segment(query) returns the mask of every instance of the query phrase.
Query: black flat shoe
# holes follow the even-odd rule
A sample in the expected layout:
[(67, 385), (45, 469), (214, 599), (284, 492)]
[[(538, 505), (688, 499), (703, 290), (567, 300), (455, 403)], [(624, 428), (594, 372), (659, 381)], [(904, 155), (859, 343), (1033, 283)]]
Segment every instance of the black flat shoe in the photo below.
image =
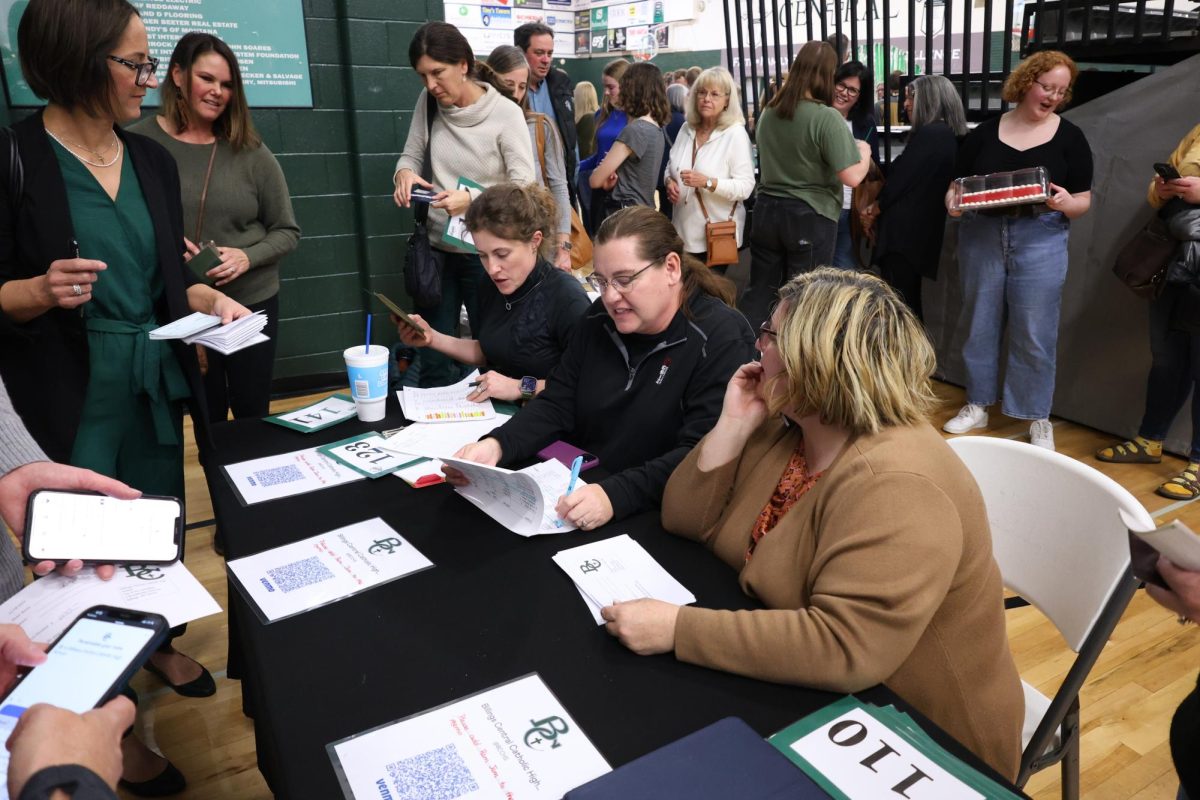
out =
[(164, 770), (158, 775), (151, 779), (140, 782), (129, 781), (122, 778), (119, 782), (119, 787), (138, 797), (163, 797), (177, 794), (183, 791), (187, 785), (185, 777), (171, 762), (167, 760)]
[(177, 685), (172, 683), (164, 672), (155, 666), (148, 660), (144, 665), (144, 669), (157, 677), (181, 696), (197, 698), (208, 697), (214, 695), (216, 691), (215, 681), (210, 672), (204, 666), (200, 664), (202, 672), (197, 678), (184, 684)]

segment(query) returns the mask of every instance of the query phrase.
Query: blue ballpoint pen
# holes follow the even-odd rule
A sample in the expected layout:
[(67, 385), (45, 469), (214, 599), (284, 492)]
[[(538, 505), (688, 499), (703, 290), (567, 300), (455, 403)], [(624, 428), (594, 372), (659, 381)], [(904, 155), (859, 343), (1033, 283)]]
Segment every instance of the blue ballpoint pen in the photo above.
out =
[[(565, 494), (569, 495), (574, 489), (579, 477), (583, 462), (583, 456), (581, 455), (575, 458), (572, 463), (569, 483)], [(555, 521), (556, 527), (562, 528), (562, 520), (559, 519)]]

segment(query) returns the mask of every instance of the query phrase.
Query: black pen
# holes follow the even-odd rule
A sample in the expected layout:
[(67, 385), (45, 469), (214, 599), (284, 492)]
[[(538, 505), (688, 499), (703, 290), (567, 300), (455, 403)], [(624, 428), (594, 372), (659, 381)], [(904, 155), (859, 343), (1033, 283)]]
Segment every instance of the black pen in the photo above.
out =
[(468, 384), (469, 387), (477, 387), (481, 385), (483, 381), (473, 381)]

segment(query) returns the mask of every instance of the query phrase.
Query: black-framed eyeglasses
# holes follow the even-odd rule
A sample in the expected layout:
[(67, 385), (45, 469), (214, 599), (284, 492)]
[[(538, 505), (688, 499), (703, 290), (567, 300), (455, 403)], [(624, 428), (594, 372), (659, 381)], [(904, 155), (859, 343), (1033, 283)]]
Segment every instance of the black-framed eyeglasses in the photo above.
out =
[(763, 322), (759, 327), (759, 338), (765, 335), (777, 340), (779, 332), (769, 327), (769, 320)]
[(835, 90), (844, 94), (851, 98), (855, 98), (859, 96), (861, 90), (840, 82), (835, 85)]
[(135, 71), (135, 84), (140, 87), (147, 85), (150, 79), (155, 73), (159, 64), (159, 59), (151, 57), (146, 62), (140, 63), (134, 62), (115, 55), (109, 55), (108, 59), (123, 65)]
[(638, 277), (651, 267), (664, 259), (658, 258), (632, 274), (616, 276), (611, 279), (605, 279), (593, 273), (586, 278), (595, 291), (602, 295), (610, 285), (620, 293), (626, 293)]

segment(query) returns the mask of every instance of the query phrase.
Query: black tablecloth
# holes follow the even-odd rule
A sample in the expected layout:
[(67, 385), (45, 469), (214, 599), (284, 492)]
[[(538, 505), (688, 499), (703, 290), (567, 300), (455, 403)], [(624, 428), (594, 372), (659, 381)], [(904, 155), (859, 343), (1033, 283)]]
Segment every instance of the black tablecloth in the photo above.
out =
[[(392, 398), (387, 420), (369, 425), (354, 420), (308, 436), (257, 420), (233, 422), (213, 428), (217, 449), (208, 474), (213, 503), (229, 559), (239, 558), (378, 515), (434, 562), (435, 567), (309, 612), (264, 626), (230, 580), (230, 675), (242, 678), (246, 710), (254, 717), (260, 770), (278, 797), (328, 800), (342, 796), (324, 746), (330, 742), (468, 695), (531, 672), (538, 673), (614, 768), (728, 715), (741, 717), (765, 737), (836, 698), (833, 694), (763, 682), (681, 663), (671, 655), (638, 657), (595, 624), (567, 575), (550, 558), (556, 551), (626, 532), (697, 596), (699, 605), (726, 609), (754, 606), (740, 591), (733, 571), (700, 546), (663, 532), (655, 514), (646, 514), (590, 532), (525, 538), (505, 530), (446, 485), (415, 490), (390, 475), (295, 497), (243, 507), (218, 465), (311, 447), (403, 423)], [(979, 761), (930, 725), (931, 735), (978, 767)], [(897, 699), (880, 686), (859, 696), (881, 704)]]

